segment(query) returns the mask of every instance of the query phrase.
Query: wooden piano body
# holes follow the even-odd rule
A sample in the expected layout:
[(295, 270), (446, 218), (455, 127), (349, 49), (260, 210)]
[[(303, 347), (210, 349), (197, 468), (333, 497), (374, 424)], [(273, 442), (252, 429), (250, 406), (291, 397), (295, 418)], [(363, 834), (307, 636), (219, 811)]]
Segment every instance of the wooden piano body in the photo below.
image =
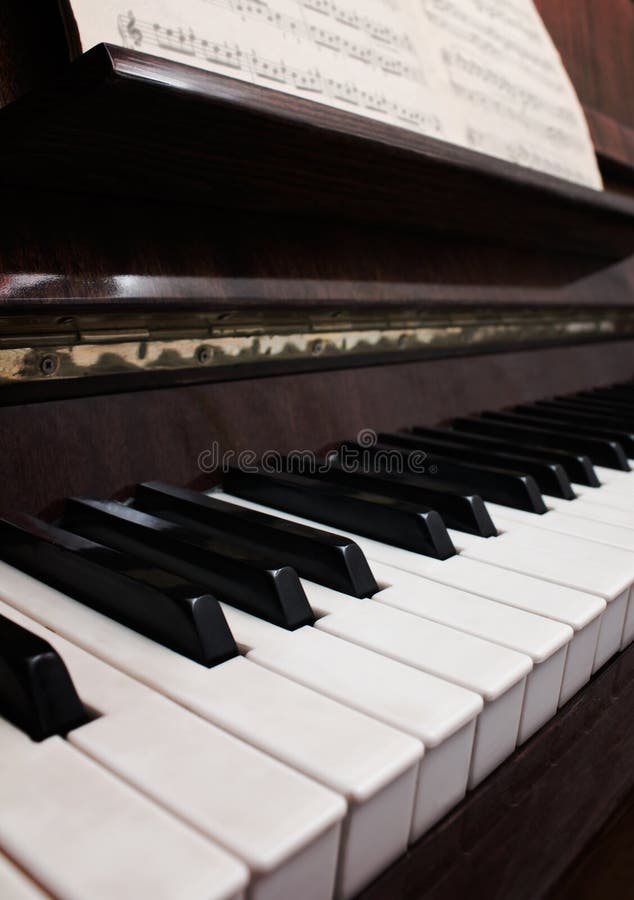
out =
[[(215, 440), (223, 450), (319, 448), (368, 426), (389, 430), (629, 378), (634, 370), (634, 270), (627, 260), (634, 250), (634, 121), (627, 85), (634, 82), (634, 8), (628, 0), (607, 3), (540, 0), (539, 5), (585, 105), (608, 191), (598, 194), (392, 128), (232, 81), (115, 48), (98, 47), (67, 71), (61, 32), (47, 5), (8, 3), (0, 13), (0, 33), (5, 38), (0, 73), (0, 102), (23, 98), (0, 112), (0, 177), (3, 201), (0, 249), (0, 511), (51, 512), (66, 494), (116, 495), (137, 481), (154, 478), (203, 487), (214, 480), (199, 467), (199, 457)], [(364, 899), (480, 897), (529, 900), (548, 896), (634, 791), (634, 652), (631, 648), (608, 665), (561, 713), (364, 893)]]

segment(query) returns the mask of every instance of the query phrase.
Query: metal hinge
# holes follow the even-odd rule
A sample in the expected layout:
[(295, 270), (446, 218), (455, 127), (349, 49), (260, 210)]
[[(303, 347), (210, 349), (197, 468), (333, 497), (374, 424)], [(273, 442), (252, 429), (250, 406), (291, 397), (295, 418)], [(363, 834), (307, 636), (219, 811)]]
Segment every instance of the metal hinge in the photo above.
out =
[(634, 311), (626, 308), (504, 308), (494, 307), (460, 308), (343, 308), (335, 309), (221, 310), (198, 312), (140, 313), (136, 312), (88, 313), (70, 317), (52, 314), (0, 316), (0, 387), (44, 380), (68, 380), (156, 372), (193, 372), (221, 367), (238, 370), (246, 364), (270, 367), (272, 363), (293, 363), (315, 360), (339, 361), (343, 367), (368, 358), (377, 363), (409, 358), (514, 349), (531, 346), (607, 340), (634, 336)]

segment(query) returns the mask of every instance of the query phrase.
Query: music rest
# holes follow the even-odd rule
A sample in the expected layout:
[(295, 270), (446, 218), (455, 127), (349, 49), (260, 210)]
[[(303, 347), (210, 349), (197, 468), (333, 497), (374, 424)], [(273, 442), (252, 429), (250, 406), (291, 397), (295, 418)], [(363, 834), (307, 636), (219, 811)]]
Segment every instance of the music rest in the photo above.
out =
[(57, 82), (9, 104), (0, 115), (0, 178), (11, 186), (50, 187), (52, 179), (58, 189), (107, 193), (128, 199), (150, 197), (227, 209), (238, 209), (399, 226), (418, 231), (490, 239), (501, 245), (526, 246), (581, 254), (608, 262), (624, 258), (634, 250), (632, 223), (634, 204), (628, 198), (589, 189), (400, 129), (242, 82), (111, 45), (99, 45), (80, 57)]

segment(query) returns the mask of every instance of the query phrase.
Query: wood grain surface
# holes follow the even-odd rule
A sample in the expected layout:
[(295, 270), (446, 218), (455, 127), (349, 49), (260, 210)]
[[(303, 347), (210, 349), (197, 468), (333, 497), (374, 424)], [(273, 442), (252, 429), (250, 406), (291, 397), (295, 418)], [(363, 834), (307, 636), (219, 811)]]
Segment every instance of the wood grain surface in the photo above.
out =
[(634, 128), (634, 108), (630, 87), (634, 82), (634, 3), (630, 0), (546, 0), (536, 0), (536, 5), (559, 51), (580, 99), (584, 105), (600, 112), (626, 127)]

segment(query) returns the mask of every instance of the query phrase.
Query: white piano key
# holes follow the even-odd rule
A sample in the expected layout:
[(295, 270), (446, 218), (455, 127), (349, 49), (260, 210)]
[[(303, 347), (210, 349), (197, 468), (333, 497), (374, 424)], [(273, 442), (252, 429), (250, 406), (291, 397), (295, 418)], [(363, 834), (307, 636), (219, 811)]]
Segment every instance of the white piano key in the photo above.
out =
[[(302, 580), (311, 606), (323, 616), (316, 621), (317, 628), (358, 643), (383, 655), (392, 657), (443, 679), (479, 693), (488, 701), (495, 699), (531, 672), (531, 661), (528, 655), (418, 615), (414, 620), (406, 610), (387, 609), (366, 599), (348, 598), (324, 586)], [(340, 608), (338, 603), (341, 598), (344, 602)], [(274, 626), (276, 634), (281, 630)]]
[[(495, 706), (493, 714), (482, 725), (482, 749), (473, 748), (474, 763), (470, 760), (476, 721), (484, 706), (480, 695), (309, 626), (290, 633), (271, 625), (271, 637), (249, 651), (247, 658), (410, 734), (424, 742), (426, 753), (412, 827), (412, 838), (416, 839), (437, 819), (439, 809), (447, 811), (446, 788), (451, 787), (453, 804), (457, 794), (464, 794), (468, 778), (479, 777), (484, 766), (493, 767), (499, 753), (507, 751), (509, 742), (515, 747), (524, 683), (523, 677)], [(425, 778), (425, 763), (436, 749), (435, 757), (444, 757), (445, 744), (458, 733), (451, 758), (459, 762), (459, 767), (449, 775), (446, 759), (435, 759), (435, 768), (446, 772), (446, 782), (432, 786)], [(232, 631), (241, 642), (250, 643), (250, 616), (236, 609), (223, 607)], [(424, 788), (435, 798), (432, 810), (425, 806)], [(493, 723), (501, 729), (500, 735), (493, 732)], [(504, 702), (510, 696), (514, 705)], [(512, 723), (515, 712), (517, 721)]]
[[(308, 598), (316, 612), (324, 615), (316, 622), (316, 628), (480, 694), (485, 702), (484, 713), (478, 718), (469, 785), (474, 786), (511, 754), (517, 742), (523, 705), (525, 679), (533, 667), (530, 657), (444, 625), (364, 600), (354, 599), (303, 579)], [(259, 651), (269, 641), (275, 641), (276, 670), (294, 678), (297, 668), (285, 668), (285, 645), (298, 644), (308, 629), (300, 629), (291, 634), (271, 624), (224, 606), (224, 611), (238, 645)], [(356, 682), (351, 680), (348, 695), (360, 709), (377, 714), (375, 706), (368, 710), (366, 694), (358, 695), (358, 675)], [(335, 644), (323, 650), (330, 662), (336, 649), (340, 650), (342, 666), (350, 654), (344, 648)], [(308, 686), (318, 685), (325, 691), (325, 680), (320, 680)], [(352, 679), (353, 673), (343, 674), (343, 667), (338, 677)], [(388, 722), (401, 726), (403, 722), (385, 718)], [(380, 676), (390, 677), (389, 667)], [(556, 711), (559, 684), (554, 698)], [(262, 661), (263, 657), (256, 653), (255, 659)], [(299, 680), (307, 677), (303, 669)], [(505, 696), (512, 693), (514, 702)], [(378, 714), (390, 715), (383, 710)]]
[(585, 487), (582, 492), (577, 491), (578, 499), (591, 502), (598, 505), (620, 509), (623, 511), (631, 511), (634, 498), (634, 484), (623, 484), (619, 482), (615, 484), (611, 483), (594, 490)]
[(609, 495), (590, 495), (584, 494), (573, 501), (568, 501), (548, 496), (544, 498), (548, 508), (567, 516), (574, 516), (629, 528), (634, 528), (634, 515), (631, 504), (618, 497), (614, 498)]
[[(348, 801), (349, 809), (343, 832), (343, 843), (337, 895), (350, 898), (405, 851), (409, 838), (415, 799), (422, 799), (422, 810), (431, 810), (433, 797), (427, 796), (422, 788), (430, 762), (433, 767), (433, 751), (424, 755), (421, 742), (243, 658), (216, 667), (205, 685), (199, 685), (192, 679), (187, 686), (180, 677), (180, 690), (201, 715), (215, 720), (274, 755), (342, 793)], [(465, 795), (455, 783), (455, 769), (437, 789), (447, 804), (438, 815), (443, 814)], [(370, 834), (373, 853), (369, 855), (367, 839)], [(464, 770), (469, 765), (462, 760)]]
[(328, 900), (334, 891), (341, 821), (347, 811), (342, 797), (329, 791), (268, 756), (177, 706), (166, 715), (167, 701), (157, 696), (148, 700), (140, 707), (129, 707), (101, 718), (72, 734), (72, 742), (202, 832), (248, 864), (252, 880), (248, 891), (251, 900), (272, 900), (299, 895), (316, 900)]
[(632, 578), (627, 552), (607, 547), (567, 535), (547, 532), (535, 528), (519, 525), (488, 542), (483, 539), (478, 545), (470, 544), (464, 551), (464, 556), (529, 574), (602, 597), (608, 604), (602, 618), (593, 667), (595, 672), (620, 649)]
[(546, 616), (570, 625), (576, 633), (568, 649), (560, 698), (560, 705), (568, 701), (591, 677), (602, 616), (607, 607), (606, 601), (596, 595), (569, 588), (532, 576), (484, 563), (459, 555), (441, 561), (333, 528), (215, 490), (211, 493), (226, 501), (340, 534), (344, 533), (356, 541), (370, 561), (415, 574), (497, 601)]
[(481, 637), (527, 655), (533, 660), (533, 670), (528, 674), (519, 732), (519, 743), (525, 742), (557, 712), (561, 690), (568, 646), (574, 635), (573, 629), (568, 625), (536, 615), (404, 572), (395, 573), (378, 564), (373, 567), (374, 575), (383, 581), (390, 580), (392, 585), (375, 595), (373, 599)]
[(211, 900), (239, 900), (247, 883), (247, 869), (238, 861), (56, 736), (37, 744), (7, 722), (0, 719), (0, 847), (51, 894), (63, 900), (112, 900), (116, 897), (132, 897), (138, 900)]
[(542, 515), (538, 515), (525, 511), (500, 506), (496, 504), (486, 503), (487, 509), (500, 530), (507, 531), (519, 524), (523, 524), (577, 537), (629, 551), (634, 553), (634, 530), (588, 518), (572, 515), (563, 515), (559, 511), (551, 510)]
[[(447, 740), (425, 756), (419, 773), (423, 744), (419, 741), (239, 656), (210, 670), (128, 629), (5, 564), (0, 564), (0, 596), (8, 603), (119, 670), (129, 674), (195, 713), (345, 796), (350, 806), (344, 829), (338, 893), (349, 898), (406, 849), (416, 791), (416, 825), (437, 820), (464, 796), (471, 751), (473, 722), (483, 703), (480, 698), (438, 680), (435, 705), (428, 695), (423, 722), (433, 736), (447, 733)], [(365, 835), (372, 832), (375, 856), (366, 854)], [(435, 778), (438, 768), (451, 768), (442, 780)], [(462, 741), (459, 755), (455, 748)]]
[(97, 719), (68, 733), (66, 740), (247, 864), (251, 873), (249, 896), (253, 900), (275, 900), (280, 896), (292, 896), (301, 878), (308, 877), (308, 895), (316, 900), (328, 900), (334, 889), (340, 824), (347, 810), (343, 798), (191, 713), (25, 617), (1, 602), (0, 612), (47, 640), (62, 657), (85, 704), (101, 713)]
[[(487, 706), (500, 703), (501, 697), (519, 682), (531, 677), (533, 665), (530, 656), (421, 615), (413, 616), (401, 606), (377, 603), (367, 599), (352, 599), (326, 587), (303, 580), (308, 599), (316, 613), (323, 616), (316, 621), (317, 628), (476, 692), (484, 698), (486, 715), (481, 715), (476, 728), (473, 767), (474, 773), (482, 773), (480, 754), (484, 754), (488, 760), (503, 761), (513, 750), (518, 738), (519, 724), (524, 712), (524, 694), (520, 699), (520, 704), (508, 722), (499, 721)], [(553, 691), (552, 704), (556, 713), (562, 673)], [(497, 722), (490, 737), (484, 732), (485, 722)], [(492, 750), (494, 741), (500, 746), (498, 751)], [(560, 657), (562, 671), (565, 649)], [(432, 590), (438, 586), (428, 582)]]
[(611, 599), (617, 597), (634, 582), (634, 558), (629, 552), (603, 545), (573, 535), (545, 531), (532, 522), (528, 524), (515, 523), (496, 537), (488, 539), (451, 530), (452, 538), (461, 543), (461, 551), (470, 554), (486, 552), (492, 559), (497, 551), (505, 552), (507, 547), (520, 547), (532, 549), (536, 569), (546, 571), (549, 579), (559, 578), (566, 585)]
[(50, 900), (50, 896), (42, 890), (23, 872), (10, 861), (7, 857), (0, 853), (0, 896), (6, 900)]
[[(563, 536), (600, 545), (587, 548), (590, 558), (609, 567), (611, 550), (616, 550), (618, 555), (612, 554), (614, 564), (621, 566), (629, 566), (634, 580), (634, 530), (569, 515), (561, 515), (555, 511), (551, 511), (541, 516), (514, 510), (507, 516), (506, 508), (486, 504), (495, 519), (496, 524), (509, 534), (517, 534), (518, 525), (526, 525), (537, 528), (545, 532), (544, 541), (550, 541), (552, 532), (557, 533), (552, 545), (555, 549)], [(634, 638), (632, 627), (625, 628), (625, 622), (631, 622), (634, 615), (634, 591), (630, 588), (623, 616), (622, 637), (618, 649), (624, 649)], [(610, 610), (611, 615), (618, 629), (617, 619), (619, 614), (616, 610)], [(498, 509), (502, 509), (503, 513), (498, 515)]]
[[(615, 483), (625, 481), (632, 476), (633, 472), (626, 472), (601, 466), (594, 465), (594, 470), (602, 485)], [(633, 466), (633, 461), (629, 459), (630, 466)]]
[(624, 650), (630, 644), (634, 641), (634, 591), (630, 591), (630, 599), (628, 605), (624, 623), (620, 650)]
[[(582, 516), (589, 517), (593, 509), (598, 508), (598, 513), (606, 518), (617, 512), (631, 512), (634, 499), (634, 490), (615, 487), (611, 484), (597, 489), (588, 488), (584, 486), (580, 489), (574, 486), (577, 496), (575, 500), (569, 502), (567, 515), (581, 515), (575, 512), (575, 507), (583, 510)], [(556, 509), (562, 512), (567, 510), (557, 502), (552, 505), (550, 497), (545, 497), (545, 501), (549, 509)], [(561, 498), (554, 498), (556, 502)]]
[[(241, 731), (245, 737), (267, 745), (278, 756), (296, 757), (299, 767), (319, 767), (324, 781), (342, 780), (341, 790), (354, 790), (345, 824), (337, 896), (351, 897), (388, 864), (404, 852), (408, 841), (423, 745), (413, 740), (407, 747), (410, 764), (404, 768), (401, 735), (395, 732), (390, 742), (380, 740), (383, 736), (372, 720), (347, 714), (353, 712), (335, 704), (329, 705), (325, 698), (243, 660), (244, 665), (237, 669), (235, 660), (214, 670), (212, 700), (203, 699), (199, 706), (201, 713), (223, 719), (231, 729)], [(360, 747), (362, 735), (367, 739), (378, 738), (380, 745)], [(367, 838), (370, 833), (375, 856), (367, 856)], [(387, 759), (390, 743), (398, 756)], [(353, 737), (353, 746), (343, 744), (347, 737)], [(304, 707), (301, 717), (296, 711), (300, 702)], [(359, 761), (352, 773), (354, 753)], [(337, 746), (344, 763), (336, 758)], [(369, 760), (358, 758), (365, 752)], [(289, 696), (296, 702), (289, 705)], [(321, 759), (316, 755), (321, 747)]]
[(507, 569), (463, 555), (458, 555), (445, 561), (430, 560), (403, 550), (396, 568), (434, 580), (521, 609), (550, 617), (573, 627), (575, 634), (568, 650), (560, 700), (560, 705), (565, 702), (588, 681), (591, 675), (603, 615), (608, 607), (606, 601), (596, 595), (563, 586), (511, 568)]
[(617, 474), (624, 476), (621, 479), (608, 481), (607, 483), (602, 483), (600, 487), (592, 487), (584, 485), (573, 485), (575, 492), (579, 498), (594, 500), (597, 502), (609, 504), (627, 502), (627, 500), (631, 500), (634, 493), (634, 480), (631, 473), (618, 472)]

